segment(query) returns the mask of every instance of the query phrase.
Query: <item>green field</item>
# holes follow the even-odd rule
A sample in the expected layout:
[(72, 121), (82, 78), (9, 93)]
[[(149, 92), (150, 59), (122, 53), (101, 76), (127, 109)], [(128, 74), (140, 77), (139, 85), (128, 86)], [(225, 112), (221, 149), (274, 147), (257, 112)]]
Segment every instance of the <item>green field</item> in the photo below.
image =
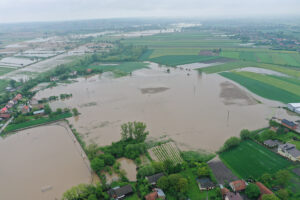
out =
[(290, 66), (300, 67), (300, 55), (298, 52), (288, 51), (277, 51), (273, 50), (263, 49), (263, 51), (260, 49), (249, 50), (249, 49), (244, 50), (244, 49), (230, 49), (222, 51), (221, 56), (240, 60), (247, 61), (263, 63), (275, 64), (279, 65)]
[(163, 56), (157, 57), (150, 59), (150, 61), (160, 64), (170, 66), (174, 66), (187, 64), (199, 62), (204, 62), (212, 60), (219, 58), (218, 56), (209, 56), (191, 55), (171, 55), (167, 56)]
[(275, 153), (260, 145), (252, 141), (248, 140), (249, 141), (244, 141), (237, 147), (231, 150), (221, 153), (220, 156), (221, 160), (237, 175), (242, 178), (246, 179), (247, 177), (251, 176), (255, 178), (259, 178), (262, 174), (267, 173), (274, 173), (280, 169), (284, 169), (291, 166), (291, 162), (283, 158)]
[(4, 132), (6, 133), (14, 131), (21, 129), (39, 125), (52, 122), (63, 119), (67, 118), (72, 117), (72, 114), (70, 113), (62, 113), (64, 114), (56, 115), (53, 117), (52, 118), (44, 117), (34, 120), (32, 120), (17, 124), (10, 124), (5, 128)]
[(7, 73), (16, 70), (14, 68), (10, 68), (2, 66), (0, 66), (0, 76), (6, 74)]
[(95, 64), (88, 66), (88, 68), (93, 69), (103, 70), (103, 72), (107, 72), (109, 71), (113, 72), (118, 76), (122, 76), (127, 75), (132, 72), (139, 69), (146, 68), (147, 68), (148, 64), (147, 63), (137, 62), (126, 62), (122, 63), (113, 65), (105, 64)]
[(162, 144), (149, 149), (149, 152), (153, 160), (160, 161), (170, 160), (174, 162), (172, 163), (179, 163), (183, 162), (183, 161), (181, 157), (180, 152), (173, 142), (169, 142), (168, 143)]
[[(300, 102), (300, 89), (298, 89), (300, 85), (293, 84), (287, 81), (280, 80), (278, 81), (272, 76), (262, 75), (254, 73), (236, 72), (222, 72), (221, 75), (238, 83), (254, 93), (265, 98), (278, 101), (285, 103), (296, 102)], [(294, 87), (296, 90), (294, 91)]]

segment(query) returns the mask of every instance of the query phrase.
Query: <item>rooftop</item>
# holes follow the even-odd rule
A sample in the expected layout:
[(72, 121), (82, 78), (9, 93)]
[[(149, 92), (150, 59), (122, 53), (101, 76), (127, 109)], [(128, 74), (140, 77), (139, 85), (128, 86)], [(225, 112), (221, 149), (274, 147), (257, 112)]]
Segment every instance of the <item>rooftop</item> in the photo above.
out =
[(246, 183), (244, 180), (236, 180), (238, 181), (234, 181), (230, 183), (231, 188), (235, 191), (237, 191), (235, 192), (241, 191), (245, 189), (246, 189), (247, 184)]
[(108, 191), (108, 193), (110, 196), (115, 198), (116, 197), (120, 197), (122, 196), (133, 192), (133, 190), (131, 186), (132, 185), (125, 185), (125, 186), (113, 188)]
[(145, 177), (148, 179), (149, 183), (156, 183), (160, 177), (161, 179), (161, 177), (165, 175), (162, 173), (158, 173), (156, 174), (155, 174), (151, 176)]
[(226, 194), (226, 196), (228, 199), (229, 200), (243, 200), (243, 199), (240, 195), (239, 193), (234, 193), (230, 192)]
[(281, 144), (280, 143), (278, 140), (273, 140), (269, 139), (269, 140), (264, 141), (264, 144), (268, 146), (273, 147)]
[(213, 182), (208, 178), (198, 178), (197, 181), (201, 186), (201, 188), (207, 188), (214, 187), (215, 186)]
[(297, 125), (293, 122), (285, 119), (284, 119), (283, 118), (282, 123), (283, 123), (287, 125), (293, 127)]
[(300, 103), (289, 103), (287, 104), (295, 108), (300, 108)]

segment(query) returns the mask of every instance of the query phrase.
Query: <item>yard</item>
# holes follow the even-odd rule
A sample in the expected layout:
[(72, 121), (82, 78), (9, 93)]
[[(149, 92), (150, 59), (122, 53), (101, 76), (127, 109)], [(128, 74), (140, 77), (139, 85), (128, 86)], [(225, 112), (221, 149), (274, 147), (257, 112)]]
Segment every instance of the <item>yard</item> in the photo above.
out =
[(231, 150), (221, 153), (220, 156), (221, 160), (238, 176), (245, 179), (251, 176), (255, 178), (259, 178), (262, 174), (267, 173), (272, 174), (281, 169), (284, 169), (291, 166), (291, 162), (283, 158), (275, 153), (260, 145), (252, 141), (249, 140), (241, 142), (239, 146)]

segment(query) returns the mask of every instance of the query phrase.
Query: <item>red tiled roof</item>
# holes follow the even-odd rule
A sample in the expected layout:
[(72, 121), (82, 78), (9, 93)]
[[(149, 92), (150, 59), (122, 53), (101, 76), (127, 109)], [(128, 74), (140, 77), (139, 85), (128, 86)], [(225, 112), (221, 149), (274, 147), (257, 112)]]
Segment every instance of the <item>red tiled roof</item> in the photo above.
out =
[(158, 193), (157, 192), (153, 192), (145, 196), (145, 199), (148, 200), (156, 200), (158, 197)]
[(231, 192), (226, 188), (225, 187), (221, 189), (222, 195), (223, 196), (224, 196), (228, 193)]
[(0, 114), (0, 118), (10, 118), (10, 114)]
[(264, 185), (260, 182), (256, 182), (256, 184), (259, 188), (261, 193), (261, 196), (265, 194), (272, 194), (274, 193), (270, 190)]
[(243, 180), (236, 180), (238, 181), (234, 181), (230, 183), (231, 186), (233, 190), (239, 192), (237, 191), (241, 191), (245, 189), (246, 189), (246, 182)]
[(7, 107), (3, 107), (0, 112), (3, 113), (7, 112), (8, 108), (7, 110)]

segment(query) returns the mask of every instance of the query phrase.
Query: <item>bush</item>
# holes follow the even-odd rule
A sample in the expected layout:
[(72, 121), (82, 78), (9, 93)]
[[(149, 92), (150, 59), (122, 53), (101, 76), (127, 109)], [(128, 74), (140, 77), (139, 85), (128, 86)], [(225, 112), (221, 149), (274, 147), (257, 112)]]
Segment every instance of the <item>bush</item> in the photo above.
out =
[(96, 173), (102, 170), (105, 165), (105, 164), (104, 160), (98, 158), (94, 158), (91, 162), (91, 167)]
[(239, 138), (235, 137), (230, 137), (230, 138), (226, 140), (223, 146), (220, 151), (223, 152), (221, 151), (226, 151), (233, 148), (238, 146), (240, 144), (241, 140)]
[(248, 198), (253, 199), (257, 199), (260, 195), (260, 190), (258, 186), (255, 184), (251, 183), (246, 187), (245, 194), (246, 194)]
[(251, 132), (247, 129), (243, 129), (240, 133), (240, 138), (243, 140), (250, 139), (251, 137)]

